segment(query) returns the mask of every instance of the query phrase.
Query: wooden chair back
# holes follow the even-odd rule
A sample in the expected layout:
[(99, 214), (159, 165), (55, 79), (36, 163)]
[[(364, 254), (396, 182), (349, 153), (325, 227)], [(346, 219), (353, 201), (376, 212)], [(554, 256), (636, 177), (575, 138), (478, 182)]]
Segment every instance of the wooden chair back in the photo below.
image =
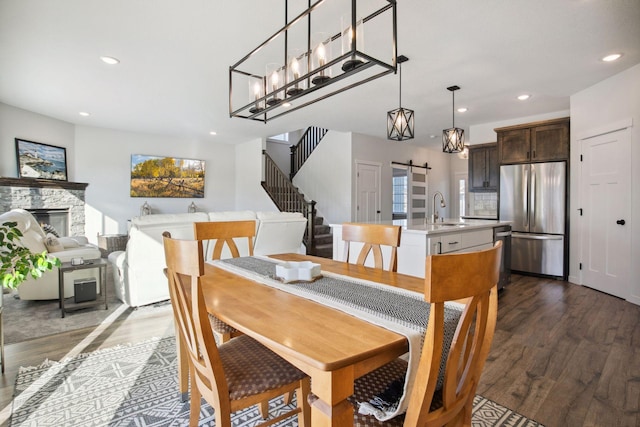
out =
[[(182, 240), (172, 239), (170, 233), (164, 231), (163, 238), (170, 294), (174, 315), (174, 319), (186, 349), (189, 361), (189, 368), (192, 387), (198, 387), (207, 401), (214, 402), (219, 398), (229, 411), (228, 388), (212, 329), (208, 317), (200, 282), (201, 278), (204, 274), (204, 260), (201, 240)], [(186, 289), (191, 289), (191, 294), (187, 295)]]
[(256, 223), (253, 219), (243, 221), (198, 222), (194, 222), (194, 236), (196, 240), (215, 240), (215, 246), (213, 247), (211, 259), (216, 260), (221, 259), (225, 245), (227, 246), (233, 258), (241, 257), (234, 238), (246, 238), (248, 247), (248, 256), (253, 256), (253, 240), (256, 234)]
[[(481, 251), (458, 254), (429, 255), (426, 260), (425, 300), (431, 303), (429, 320), (420, 362), (406, 415), (404, 426), (471, 426), (471, 418), (474, 395), (493, 339), (497, 317), (497, 287), (502, 249), (502, 242), (498, 241), (492, 248)], [(466, 304), (449, 350), (445, 368), (442, 395), (443, 404), (440, 408), (430, 412), (430, 408), (438, 380), (444, 339), (444, 311), (445, 301), (463, 300)]]
[(356, 264), (363, 266), (371, 251), (374, 261), (374, 267), (378, 269), (384, 269), (382, 250), (381, 246), (390, 246), (391, 252), (389, 263), (389, 271), (397, 272), (397, 248), (400, 244), (401, 230), (400, 226), (376, 224), (348, 223), (342, 225), (342, 239), (344, 242), (344, 261), (349, 262), (350, 247), (352, 242), (359, 242), (364, 244), (357, 258)]

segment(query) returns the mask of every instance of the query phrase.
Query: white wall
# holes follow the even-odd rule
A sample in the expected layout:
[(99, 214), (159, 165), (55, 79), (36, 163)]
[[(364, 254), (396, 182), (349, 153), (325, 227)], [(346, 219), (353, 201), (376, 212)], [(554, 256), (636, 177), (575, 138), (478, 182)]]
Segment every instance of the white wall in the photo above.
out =
[[(640, 64), (571, 96), (571, 164), (579, 165), (580, 139), (601, 133), (613, 124), (631, 119), (633, 123), (631, 130), (631, 201), (632, 219), (628, 221), (632, 240), (631, 257), (632, 267), (630, 284), (631, 294), (629, 300), (640, 305), (640, 263), (636, 262), (640, 259)], [(580, 167), (572, 167), (570, 186), (570, 218), (571, 222), (570, 233), (570, 252), (569, 281), (576, 283), (581, 283), (580, 273), (578, 269), (580, 249), (579, 219), (576, 209), (579, 205)]]
[[(96, 234), (127, 233), (127, 219), (139, 215), (141, 205), (146, 201), (151, 207), (153, 213), (186, 213), (190, 204), (194, 201), (199, 211), (207, 211), (233, 210), (235, 206), (235, 194), (234, 189), (235, 167), (234, 146), (202, 140), (179, 137), (151, 135), (84, 126), (77, 126), (75, 131), (76, 175), (77, 180), (89, 183), (86, 193), (86, 212), (87, 216), (86, 235), (91, 239), (95, 239)], [(142, 154), (205, 160), (205, 198), (139, 198), (130, 196), (131, 154)]]
[[(261, 185), (263, 168), (263, 160), (262, 151), (266, 144), (263, 139), (256, 139), (248, 142), (236, 145), (235, 150), (235, 165), (237, 165), (235, 171), (235, 209), (240, 210), (269, 211), (276, 211), (278, 210)], [(231, 184), (229, 188), (234, 188)]]
[[(444, 196), (447, 202), (451, 201), (450, 182), (450, 155), (441, 151), (418, 146), (411, 143), (394, 141), (358, 134), (353, 134), (352, 166), (357, 161), (370, 161), (382, 164), (381, 189), (382, 200), (381, 205), (381, 220), (392, 220), (392, 161), (403, 163), (408, 163), (410, 159), (415, 165), (423, 165), (427, 162), (432, 169), (428, 171), (428, 212), (431, 212), (433, 201), (433, 194), (439, 190)], [(447, 208), (439, 210), (443, 216), (449, 217), (449, 202)], [(352, 191), (355, 195), (356, 176), (352, 174)], [(353, 219), (355, 219), (355, 200), (351, 213)], [(355, 174), (355, 167), (353, 167), (353, 174)]]
[(289, 176), (291, 168), (290, 144), (288, 143), (279, 142), (267, 140), (266, 143), (266, 150), (269, 155), (275, 163), (285, 175)]
[(55, 119), (5, 104), (0, 103), (0, 176), (9, 177), (18, 177), (18, 170), (16, 161), (15, 138), (48, 144), (66, 148), (68, 181), (76, 181), (74, 165), (75, 156), (74, 151), (74, 124)]
[(307, 201), (313, 200), (317, 201), (316, 209), (319, 215), (325, 219), (325, 224), (346, 222), (351, 220), (352, 191), (351, 186), (353, 162), (351, 160), (351, 134), (334, 131), (329, 131), (324, 137), (294, 178), (293, 182), (304, 194)]
[[(68, 180), (74, 182), (84, 182), (89, 184), (86, 191), (86, 220), (85, 233), (90, 240), (95, 242), (97, 233), (108, 234), (127, 232), (127, 220), (139, 214), (141, 205), (146, 201), (150, 204), (154, 213), (186, 213), (189, 205), (193, 201), (200, 211), (214, 211), (244, 209), (252, 209), (236, 199), (236, 146), (210, 141), (207, 136), (204, 140), (142, 134), (76, 125), (0, 103), (0, 176), (17, 177), (14, 137), (65, 147), (67, 156)], [(205, 197), (201, 199), (189, 198), (130, 198), (130, 176), (131, 154), (143, 154), (200, 159), (206, 161)], [(251, 169), (256, 181), (254, 186), (264, 193), (260, 185), (261, 162), (257, 164), (258, 169)], [(258, 145), (257, 152), (252, 154), (256, 162), (261, 161), (261, 150)], [(263, 210), (273, 210), (272, 205), (262, 204)]]

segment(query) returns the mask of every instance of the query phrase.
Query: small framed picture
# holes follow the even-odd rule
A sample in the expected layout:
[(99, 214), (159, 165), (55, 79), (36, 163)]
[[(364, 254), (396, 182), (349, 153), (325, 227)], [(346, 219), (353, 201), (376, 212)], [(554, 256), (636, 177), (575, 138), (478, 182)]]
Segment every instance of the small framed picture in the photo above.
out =
[(67, 181), (67, 173), (66, 150), (64, 147), (59, 147), (41, 143), (15, 138), (18, 173), (20, 178), (35, 178), (55, 180)]

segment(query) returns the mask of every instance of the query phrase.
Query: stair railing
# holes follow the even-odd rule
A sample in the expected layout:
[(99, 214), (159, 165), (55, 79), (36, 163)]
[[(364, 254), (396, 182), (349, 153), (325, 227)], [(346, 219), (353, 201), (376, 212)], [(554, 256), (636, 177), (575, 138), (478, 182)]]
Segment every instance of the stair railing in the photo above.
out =
[(261, 184), (280, 211), (285, 212), (301, 212), (307, 219), (307, 226), (304, 237), (305, 246), (309, 249), (313, 248), (315, 238), (314, 233), (314, 227), (316, 214), (315, 201), (306, 201), (304, 197), (292, 183), (286, 175), (276, 164), (272, 158), (263, 149), (264, 167), (264, 179)]
[(289, 178), (292, 182), (295, 175), (306, 161), (311, 154), (328, 131), (327, 129), (312, 126), (307, 129), (296, 145), (290, 146), (290, 160), (291, 164), (290, 171), (290, 176)]

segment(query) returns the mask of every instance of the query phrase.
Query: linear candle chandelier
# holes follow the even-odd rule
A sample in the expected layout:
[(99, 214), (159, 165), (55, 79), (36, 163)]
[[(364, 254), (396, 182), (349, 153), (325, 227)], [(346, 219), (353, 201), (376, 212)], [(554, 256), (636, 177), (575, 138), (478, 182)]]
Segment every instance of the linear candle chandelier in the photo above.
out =
[[(308, 0), (308, 8), (289, 20), (289, 1), (285, 0), (285, 26), (229, 68), (229, 117), (237, 117), (264, 122), (268, 121), (396, 71), (397, 66), (396, 25), (396, 0), (349, 0), (350, 10), (338, 10), (345, 2), (334, 0)], [(364, 41), (365, 32), (369, 42), (365, 50)]]

